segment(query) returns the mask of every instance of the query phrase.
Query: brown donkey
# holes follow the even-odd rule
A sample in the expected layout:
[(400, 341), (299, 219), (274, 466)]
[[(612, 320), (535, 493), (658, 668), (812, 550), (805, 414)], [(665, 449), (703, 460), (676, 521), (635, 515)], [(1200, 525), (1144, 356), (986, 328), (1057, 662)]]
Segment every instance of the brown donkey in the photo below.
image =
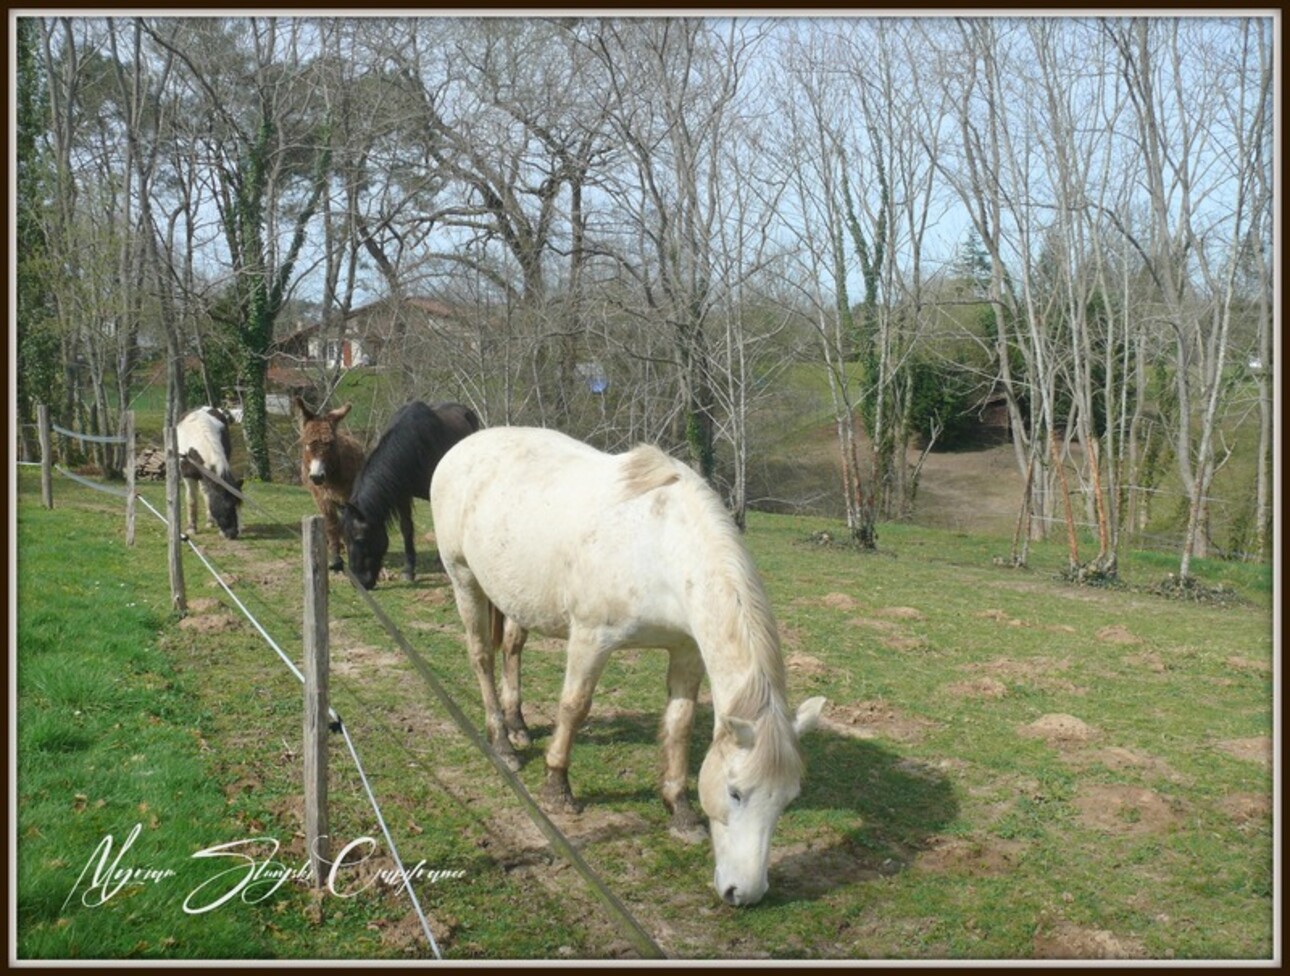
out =
[(364, 452), (358, 441), (336, 428), (353, 407), (350, 403), (324, 414), (314, 414), (298, 395), (294, 401), (302, 421), (301, 438), (301, 480), (307, 485), (324, 520), (331, 560), (330, 569), (340, 571), (344, 565), (341, 554), (340, 509), (348, 501), (356, 476), (363, 466)]

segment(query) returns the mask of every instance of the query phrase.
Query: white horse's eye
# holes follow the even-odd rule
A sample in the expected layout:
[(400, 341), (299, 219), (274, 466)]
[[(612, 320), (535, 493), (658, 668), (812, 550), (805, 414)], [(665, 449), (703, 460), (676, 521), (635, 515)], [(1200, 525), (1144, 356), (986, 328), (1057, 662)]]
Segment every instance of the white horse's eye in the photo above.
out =
[(742, 802), (743, 796), (739, 790), (731, 786), (728, 790), (728, 794), (729, 798), (733, 803), (738, 804)]

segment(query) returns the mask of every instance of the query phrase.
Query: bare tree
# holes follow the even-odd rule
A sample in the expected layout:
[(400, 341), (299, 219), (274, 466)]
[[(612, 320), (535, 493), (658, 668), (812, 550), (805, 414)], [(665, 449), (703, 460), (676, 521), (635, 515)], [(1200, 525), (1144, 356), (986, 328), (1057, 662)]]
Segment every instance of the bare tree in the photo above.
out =
[[(1190, 577), (1192, 557), (1206, 555), (1211, 485), (1218, 466), (1218, 419), (1230, 387), (1225, 377), (1240, 254), (1265, 205), (1258, 197), (1267, 161), (1255, 147), (1264, 145), (1270, 75), (1266, 65), (1249, 61), (1252, 24), (1246, 22), (1236, 62), (1224, 61), (1224, 26), (1200, 22), (1138, 20), (1102, 21), (1102, 27), (1115, 46), (1144, 159), (1140, 175), (1146, 187), (1151, 223), (1147, 241), (1139, 245), (1175, 339), (1174, 381), (1178, 407), (1175, 454), (1180, 478), (1188, 498), (1188, 516), (1178, 574), (1185, 580)], [(1205, 136), (1220, 144), (1234, 140), (1239, 151), (1212, 157)], [(1226, 96), (1237, 106), (1227, 130), (1217, 114)]]

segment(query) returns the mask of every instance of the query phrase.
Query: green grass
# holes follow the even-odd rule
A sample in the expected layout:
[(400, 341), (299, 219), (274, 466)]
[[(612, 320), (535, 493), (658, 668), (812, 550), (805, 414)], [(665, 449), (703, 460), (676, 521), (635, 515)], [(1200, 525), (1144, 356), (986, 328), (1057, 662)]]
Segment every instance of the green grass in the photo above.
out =
[[(1111, 933), (1125, 952), (1155, 958), (1266, 958), (1272, 952), (1271, 772), (1232, 746), (1272, 735), (1271, 574), (1263, 567), (1200, 560), (1201, 581), (1233, 587), (1246, 602), (1224, 607), (1167, 600), (1146, 590), (1175, 566), (1154, 556), (1124, 553), (1122, 588), (1075, 587), (1061, 580), (1064, 546), (1036, 544), (1028, 571), (995, 566), (1009, 540), (884, 525), (876, 555), (808, 542), (828, 521), (752, 514), (747, 537), (784, 631), (792, 705), (815, 693), (829, 697), (828, 725), (804, 741), (808, 776), (776, 832), (770, 894), (754, 910), (726, 910), (711, 891), (711, 849), (671, 839), (655, 783), (665, 655), (627, 651), (612, 658), (574, 753), (570, 780), (587, 810), (561, 822), (589, 861), (670, 955), (687, 958), (1030, 958), (1053, 933)], [(194, 870), (193, 850), (250, 835), (279, 840), (284, 862), (299, 862), (299, 685), (246, 623), (210, 633), (180, 628), (168, 608), (161, 533), (149, 515), (134, 551), (123, 548), (116, 503), (59, 481), (54, 512), (40, 509), (36, 479), (24, 471), (19, 480), (19, 948), (20, 956), (398, 958), (428, 953), (398, 891), (343, 899), (288, 885), (257, 906), (238, 904), (193, 918), (179, 908), (195, 877), (121, 896), (100, 907), (60, 907), (97, 842), (143, 821), (138, 862)], [(487, 762), (475, 754), (347, 585), (332, 586), (333, 702), (351, 731), (405, 861), (463, 873), (463, 878), (417, 888), (449, 959), (617, 956), (626, 945), (573, 871), (549, 860), (543, 843)], [(299, 657), (301, 588), (296, 527), (313, 506), (301, 487), (256, 484), (245, 538), (232, 542), (201, 533), (200, 544), (288, 653)], [(419, 580), (382, 582), (375, 594), (477, 723), (482, 715), (449, 589), (423, 541)], [(534, 639), (525, 657), (525, 708), (536, 739), (520, 776), (536, 792), (563, 668), (558, 644)], [(379, 835), (351, 762), (333, 739), (332, 835), (345, 839)], [(1086, 742), (1049, 742), (1026, 728), (1051, 715), (1074, 715), (1092, 731)], [(695, 775), (711, 733), (711, 707), (701, 703), (690, 765)], [(186, 556), (190, 596), (230, 603)], [(427, 507), (417, 507), (418, 528), (429, 529)]]

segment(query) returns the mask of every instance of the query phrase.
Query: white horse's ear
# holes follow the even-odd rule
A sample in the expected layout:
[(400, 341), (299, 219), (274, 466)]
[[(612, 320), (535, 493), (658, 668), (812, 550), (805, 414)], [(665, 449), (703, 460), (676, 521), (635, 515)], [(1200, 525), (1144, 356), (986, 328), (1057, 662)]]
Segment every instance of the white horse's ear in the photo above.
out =
[(794, 728), (799, 738), (816, 727), (826, 701), (825, 697), (814, 697), (803, 702), (798, 708), (794, 723)]
[(751, 749), (755, 742), (755, 729), (753, 723), (743, 719), (725, 716), (721, 721), (724, 728), (735, 741), (738, 747), (744, 749)]

